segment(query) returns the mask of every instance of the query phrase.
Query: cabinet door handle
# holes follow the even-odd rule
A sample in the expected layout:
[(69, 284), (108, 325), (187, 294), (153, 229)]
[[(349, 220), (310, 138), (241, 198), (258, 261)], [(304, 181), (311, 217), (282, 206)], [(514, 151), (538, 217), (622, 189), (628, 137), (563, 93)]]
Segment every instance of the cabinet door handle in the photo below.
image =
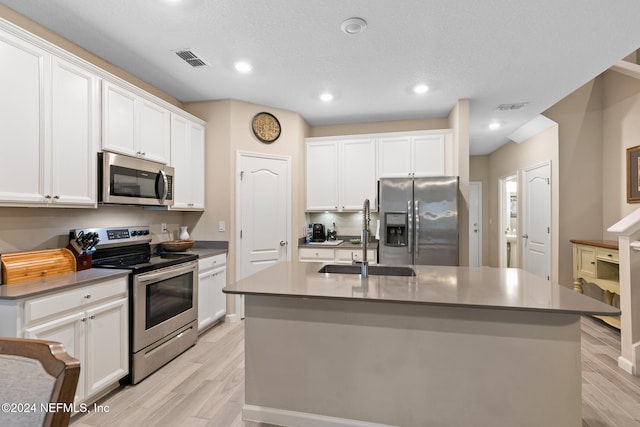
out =
[(86, 322), (87, 320), (87, 318), (85, 317), (79, 320), (83, 321), (81, 322)]
[(595, 265), (595, 262), (593, 261), (591, 261), (590, 264)]
[(90, 317), (89, 315), (89, 319), (93, 320), (94, 318), (95, 320), (95, 315), (91, 315)]
[(90, 296), (92, 295), (88, 294), (84, 296), (85, 299), (89, 299), (92, 297)]

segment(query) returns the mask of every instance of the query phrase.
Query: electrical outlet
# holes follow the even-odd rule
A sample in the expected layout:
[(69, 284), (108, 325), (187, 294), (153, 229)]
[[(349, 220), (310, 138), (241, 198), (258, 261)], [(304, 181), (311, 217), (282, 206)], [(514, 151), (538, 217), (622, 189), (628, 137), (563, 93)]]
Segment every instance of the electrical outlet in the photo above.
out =
[(219, 221), (218, 226), (218, 231), (220, 232), (224, 232), (225, 230), (225, 221)]

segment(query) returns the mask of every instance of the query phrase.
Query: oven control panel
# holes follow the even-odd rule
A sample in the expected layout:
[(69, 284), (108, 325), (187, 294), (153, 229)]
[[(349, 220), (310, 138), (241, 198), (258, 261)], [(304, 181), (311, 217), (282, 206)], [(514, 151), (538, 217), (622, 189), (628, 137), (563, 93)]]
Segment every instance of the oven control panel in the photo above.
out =
[(125, 246), (133, 244), (149, 243), (152, 239), (149, 226), (123, 226), (119, 227), (93, 228), (70, 230), (70, 240), (89, 235), (97, 236), (97, 249), (110, 247)]

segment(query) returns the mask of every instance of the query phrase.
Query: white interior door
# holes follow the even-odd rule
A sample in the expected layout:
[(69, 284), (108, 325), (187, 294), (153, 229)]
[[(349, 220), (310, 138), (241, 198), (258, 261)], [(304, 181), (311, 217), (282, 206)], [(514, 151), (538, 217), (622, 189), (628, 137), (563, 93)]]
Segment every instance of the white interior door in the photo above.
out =
[(469, 266), (473, 267), (482, 266), (482, 182), (470, 182), (469, 187)]
[(238, 211), (238, 228), (237, 279), (241, 279), (281, 261), (290, 259), (289, 245), (291, 225), (290, 188), (290, 159), (286, 157), (279, 157), (247, 153), (238, 153), (239, 182), (237, 196), (239, 202)]
[(550, 280), (551, 268), (551, 169), (550, 161), (542, 164), (528, 168), (523, 170), (523, 207), (522, 220), (523, 232), (522, 236), (523, 248), (523, 269)]

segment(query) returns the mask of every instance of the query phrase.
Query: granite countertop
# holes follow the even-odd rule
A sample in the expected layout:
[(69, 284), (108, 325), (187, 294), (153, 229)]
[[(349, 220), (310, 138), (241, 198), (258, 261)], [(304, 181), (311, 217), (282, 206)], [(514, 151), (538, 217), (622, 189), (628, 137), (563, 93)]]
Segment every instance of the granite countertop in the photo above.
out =
[(436, 305), (463, 306), (582, 314), (615, 316), (621, 314), (618, 309), (559, 285), (550, 282), (520, 269), (477, 267), (414, 266), (416, 277), (380, 276), (369, 275), (368, 279), (361, 279), (359, 275), (316, 273), (323, 266), (318, 263), (282, 262), (224, 288), (224, 292), (234, 294), (285, 296), (305, 298), (321, 298)]
[(99, 269), (95, 268), (75, 272), (46, 277), (41, 279), (33, 280), (12, 284), (8, 284), (0, 285), (0, 300), (12, 300), (44, 294), (48, 292), (72, 288), (78, 286), (86, 286), (101, 281), (128, 276), (130, 270), (108, 269)]

